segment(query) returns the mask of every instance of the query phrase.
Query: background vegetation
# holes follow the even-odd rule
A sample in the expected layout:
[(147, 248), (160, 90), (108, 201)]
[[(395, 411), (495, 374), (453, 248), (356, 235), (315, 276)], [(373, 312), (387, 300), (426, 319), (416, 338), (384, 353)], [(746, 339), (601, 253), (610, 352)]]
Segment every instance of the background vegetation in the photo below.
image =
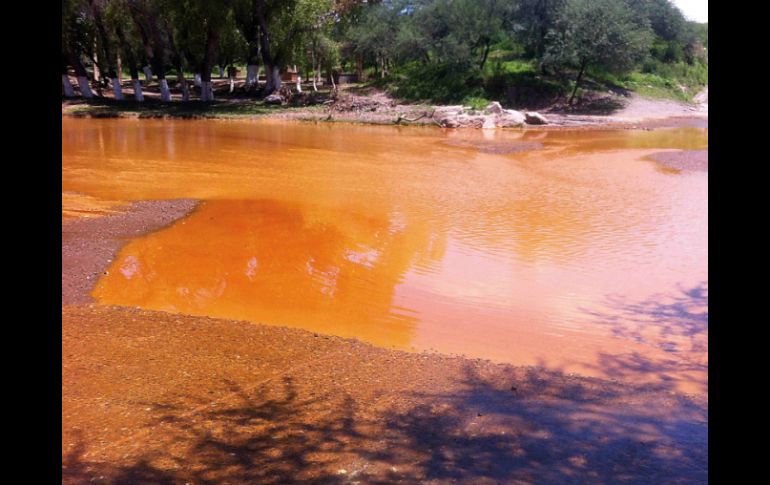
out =
[[(313, 80), (313, 89), (319, 84), (332, 85), (341, 73), (353, 74), (358, 80), (376, 84), (405, 99), (438, 102), (460, 102), (481, 106), (491, 99), (505, 100), (508, 104), (562, 101), (569, 105), (580, 102), (587, 90), (628, 89), (646, 95), (687, 101), (708, 82), (708, 25), (689, 22), (669, 0), (99, 0), (62, 0), (62, 72), (87, 78), (98, 94), (103, 89), (120, 89), (110, 84), (119, 72), (136, 81), (151, 74), (158, 83), (173, 75), (172, 89), (181, 90), (184, 100), (190, 99), (188, 84), (194, 79), (202, 100), (212, 99), (211, 76), (234, 76), (237, 70), (247, 77), (245, 92), (263, 96), (281, 89), (283, 72), (296, 68), (305, 80)], [(263, 82), (255, 80), (261, 71)]]

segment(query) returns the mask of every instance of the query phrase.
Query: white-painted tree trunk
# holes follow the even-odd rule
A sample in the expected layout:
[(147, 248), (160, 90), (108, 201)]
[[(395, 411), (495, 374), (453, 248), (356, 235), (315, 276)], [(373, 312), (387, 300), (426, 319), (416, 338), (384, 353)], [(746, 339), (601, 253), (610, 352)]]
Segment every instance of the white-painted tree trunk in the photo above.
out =
[(247, 76), (245, 86), (246, 89), (250, 89), (258, 84), (259, 69), (260, 65), (247, 65)]
[(75, 95), (74, 90), (71, 83), (69, 79), (69, 76), (65, 74), (62, 74), (62, 82), (64, 90), (64, 93), (66, 97), (74, 97)]
[(269, 66), (266, 71), (266, 91), (268, 94), (280, 90), (281, 86), (281, 80), (280, 71), (279, 67), (275, 66)]
[(236, 77), (232, 76), (230, 78), (230, 83), (229, 92), (233, 94), (235, 82), (235, 78)]
[(124, 97), (122, 91), (122, 87), (120, 82), (117, 78), (113, 78), (112, 80), (111, 78), (112, 87), (115, 100), (119, 100), (120, 101), (124, 100)]
[(224, 70), (222, 66), (218, 66), (219, 72), (219, 78), (222, 79), (223, 79), (225, 74)]
[(197, 73), (194, 76), (194, 85), (197, 87), (201, 87), (201, 74)]
[(170, 102), (171, 100), (171, 96), (167, 81), (165, 78), (159, 81), (160, 88), (161, 92), (161, 101), (166, 102)]
[(336, 90), (336, 85), (334, 79), (334, 75), (333, 71), (330, 75), (330, 81), (332, 85), (333, 90), (337, 91)]
[(302, 93), (301, 82), (301, 76), (297, 75), (296, 88), (298, 93)]
[(201, 82), (201, 101), (208, 102), (214, 100), (213, 89), (213, 84), (211, 81)]
[(78, 76), (78, 83), (80, 90), (82, 96), (86, 98), (93, 98), (93, 94), (87, 77), (83, 76)]
[(134, 99), (139, 102), (143, 102), (144, 100), (143, 94), (142, 91), (141, 81), (138, 79), (133, 79), (132, 82), (134, 90)]
[(149, 66), (145, 66), (141, 69), (145, 75), (147, 85), (148, 84), (152, 81), (153, 74), (151, 69)]

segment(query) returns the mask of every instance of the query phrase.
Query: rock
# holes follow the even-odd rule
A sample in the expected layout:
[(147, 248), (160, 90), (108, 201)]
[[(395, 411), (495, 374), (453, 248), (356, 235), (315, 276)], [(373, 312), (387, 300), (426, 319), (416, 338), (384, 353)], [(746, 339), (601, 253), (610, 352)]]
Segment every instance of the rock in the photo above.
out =
[(536, 125), (541, 125), (548, 124), (548, 120), (542, 115), (536, 112), (525, 112), (525, 120), (527, 124)]
[(499, 115), (498, 120), (498, 126), (503, 127), (513, 127), (522, 126), (525, 122), (526, 118), (524, 114), (515, 110), (503, 110), (503, 112)]
[(500, 115), (504, 111), (500, 103), (495, 101), (495, 102), (490, 103), (485, 110), (486, 113), (496, 114)]
[(277, 94), (271, 94), (264, 98), (264, 103), (267, 104), (282, 104), (284, 103), (284, 99), (281, 95)]
[(459, 106), (440, 106), (435, 108), (434, 112), (434, 116), (438, 117), (451, 116), (455, 116), (461, 114), (465, 111), (465, 107), (457, 105)]
[(494, 116), (489, 115), (484, 117), (484, 120), (482, 125), (482, 129), (495, 129), (496, 127), (496, 121)]

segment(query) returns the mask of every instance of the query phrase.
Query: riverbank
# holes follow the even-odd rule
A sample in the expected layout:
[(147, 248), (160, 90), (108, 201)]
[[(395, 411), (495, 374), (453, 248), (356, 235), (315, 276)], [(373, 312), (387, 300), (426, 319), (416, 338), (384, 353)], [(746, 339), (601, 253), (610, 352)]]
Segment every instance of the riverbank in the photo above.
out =
[[(254, 97), (223, 97), (211, 103), (197, 101), (164, 103), (148, 96), (145, 102), (123, 101), (118, 102), (108, 97), (90, 100), (66, 99), (62, 101), (62, 114), (66, 116), (104, 118), (114, 117), (129, 118), (234, 119), (269, 118), (321, 122), (342, 122), (387, 125), (421, 125), (448, 126), (440, 113), (449, 107), (415, 103), (404, 103), (389, 96), (383, 91), (372, 87), (364, 88), (353, 86), (343, 87), (333, 96), (328, 92), (306, 93), (283, 105), (271, 104)], [(537, 111), (547, 119), (547, 124), (522, 123), (521, 127), (535, 126), (539, 129), (594, 129), (598, 128), (643, 129), (689, 126), (703, 127), (708, 125), (707, 87), (697, 99), (697, 105), (667, 100), (646, 98), (633, 93), (624, 96), (614, 96), (611, 101), (604, 99), (578, 108), (567, 110), (561, 106), (554, 106)], [(483, 111), (467, 108), (465, 112), (478, 115), (478, 122), (468, 122), (468, 126), (481, 128)]]
[(62, 439), (63, 483), (177, 482), (182, 483), (322, 483), (447, 482), (475, 483), (658, 482), (705, 483), (707, 479), (707, 397), (677, 395), (665, 384), (646, 386), (558, 373), (539, 368), (495, 364), (485, 360), (382, 349), (361, 342), (289, 328), (88, 303), (93, 284), (128, 237), (136, 237), (169, 224), (194, 210), (195, 200), (133, 203), (106, 215), (62, 221), (63, 286), (62, 327)]

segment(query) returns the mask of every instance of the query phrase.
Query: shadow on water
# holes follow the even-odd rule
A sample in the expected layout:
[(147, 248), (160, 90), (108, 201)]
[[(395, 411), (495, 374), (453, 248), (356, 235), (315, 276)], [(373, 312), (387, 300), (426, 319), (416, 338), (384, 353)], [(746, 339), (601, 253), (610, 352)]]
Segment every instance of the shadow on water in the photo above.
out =
[(686, 381), (701, 387), (707, 393), (708, 351), (708, 283), (704, 281), (690, 288), (679, 286), (671, 294), (657, 295), (639, 302), (632, 302), (621, 296), (608, 296), (605, 307), (599, 310), (582, 309), (592, 317), (592, 323), (607, 326), (614, 336), (658, 348), (671, 358), (652, 357), (634, 352), (627, 354), (601, 354), (597, 363), (593, 368), (608, 378), (626, 380), (635, 379), (644, 375), (657, 377), (661, 387), (672, 391), (676, 390), (676, 381)]
[(445, 392), (425, 391), (394, 397), (382, 391), (368, 404), (347, 391), (312, 392), (313, 384), (284, 376), (283, 383), (263, 384), (251, 392), (230, 382), (231, 399), (190, 414), (190, 405), (155, 405), (151, 433), (129, 458), (125, 454), (119, 465), (108, 459), (89, 458), (82, 444), (64, 457), (64, 483), (394, 483), (707, 483), (707, 419), (705, 409), (684, 397), (647, 393), (611, 382), (546, 373), (532, 369), (510, 369), (509, 378), (491, 377), (468, 365), (462, 378), (452, 382)]

